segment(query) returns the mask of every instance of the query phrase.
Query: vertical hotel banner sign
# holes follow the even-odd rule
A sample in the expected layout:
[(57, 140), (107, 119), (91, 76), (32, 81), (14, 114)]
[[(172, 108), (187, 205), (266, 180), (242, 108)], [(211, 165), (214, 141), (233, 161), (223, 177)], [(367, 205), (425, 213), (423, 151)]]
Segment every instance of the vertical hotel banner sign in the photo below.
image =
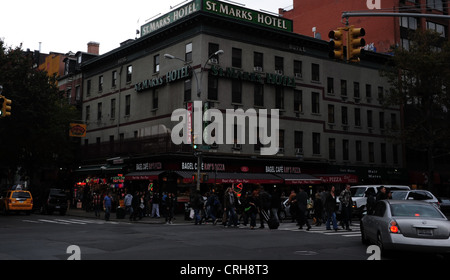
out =
[(201, 11), (213, 14), (251, 23), (270, 28), (273, 28), (282, 31), (293, 32), (293, 24), (292, 20), (270, 14), (248, 9), (243, 7), (219, 1), (207, 0), (194, 0), (160, 17), (141, 26), (141, 35), (142, 37), (147, 35), (195, 13)]

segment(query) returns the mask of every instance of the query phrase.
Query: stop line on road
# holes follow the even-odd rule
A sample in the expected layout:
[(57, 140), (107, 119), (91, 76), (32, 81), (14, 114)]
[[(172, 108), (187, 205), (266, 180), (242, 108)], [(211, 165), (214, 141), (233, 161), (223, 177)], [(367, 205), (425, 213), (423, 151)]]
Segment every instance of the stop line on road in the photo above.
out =
[(349, 231), (345, 230), (341, 228), (340, 227), (338, 231), (331, 230), (327, 230), (325, 224), (323, 224), (320, 226), (315, 226), (313, 225), (309, 231), (306, 231), (305, 226), (303, 229), (299, 229), (298, 226), (293, 223), (285, 224), (287, 223), (282, 223), (278, 229), (279, 230), (302, 232), (314, 234), (333, 235), (339, 235), (345, 237), (360, 237), (361, 235), (359, 224), (352, 224), (351, 229), (353, 230)]
[(73, 225), (77, 224), (77, 225), (98, 224), (113, 224), (115, 225), (120, 223), (116, 222), (100, 220), (96, 220), (78, 219), (37, 219), (35, 220), (22, 220), (23, 222), (40, 224), (47, 223), (52, 224), (69, 225)]

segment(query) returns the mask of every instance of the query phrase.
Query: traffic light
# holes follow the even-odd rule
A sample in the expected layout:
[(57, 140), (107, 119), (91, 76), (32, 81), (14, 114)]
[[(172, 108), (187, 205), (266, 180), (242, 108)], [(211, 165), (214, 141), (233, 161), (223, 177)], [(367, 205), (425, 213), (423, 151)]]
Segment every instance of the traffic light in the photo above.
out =
[(344, 52), (343, 35), (343, 31), (340, 27), (338, 30), (334, 30), (330, 31), (328, 36), (331, 40), (329, 43), (330, 52), (329, 53), (329, 57), (332, 58), (342, 60), (344, 59)]
[(190, 144), (192, 144), (192, 148), (195, 150), (199, 149), (198, 148), (198, 144), (196, 144), (198, 136), (197, 135), (193, 135), (192, 139), (192, 143)]
[(7, 117), (11, 115), (11, 104), (13, 102), (2, 95), (0, 95), (0, 117)]
[(350, 25), (348, 32), (347, 53), (347, 57), (348, 61), (357, 62), (359, 61), (359, 57), (361, 52), (361, 47), (364, 47), (366, 44), (365, 39), (360, 37), (365, 36), (365, 32), (364, 28), (356, 28), (352, 25), (351, 27)]

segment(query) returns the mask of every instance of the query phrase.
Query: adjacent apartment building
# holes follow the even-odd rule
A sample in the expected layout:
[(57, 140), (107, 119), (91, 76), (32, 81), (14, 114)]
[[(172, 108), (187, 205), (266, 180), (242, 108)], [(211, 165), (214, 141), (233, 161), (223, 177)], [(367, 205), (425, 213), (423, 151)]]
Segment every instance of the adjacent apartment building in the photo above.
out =
[[(324, 40), (328, 40), (328, 32), (344, 25), (346, 21), (341, 17), (343, 12), (385, 12), (404, 13), (445, 15), (449, 16), (449, 3), (445, 0), (339, 0), (332, 1), (319, 0), (293, 0), (293, 9), (289, 10), (279, 9), (280, 16), (293, 20), (294, 24), (294, 32), (310, 36), (320, 37)], [(449, 28), (450, 19), (434, 18), (427, 18), (410, 16), (394, 17), (353, 17), (349, 18), (349, 24), (364, 28), (366, 32), (365, 39), (367, 43), (367, 48), (382, 53), (388, 53), (393, 45), (409, 48), (409, 31), (419, 29), (429, 29), (434, 30), (440, 33), (444, 40), (448, 40)]]

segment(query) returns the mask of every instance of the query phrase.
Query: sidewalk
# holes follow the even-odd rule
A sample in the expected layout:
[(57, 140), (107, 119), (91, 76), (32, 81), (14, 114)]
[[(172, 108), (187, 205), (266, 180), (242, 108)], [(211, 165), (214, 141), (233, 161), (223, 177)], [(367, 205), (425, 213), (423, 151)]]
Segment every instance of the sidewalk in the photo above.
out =
[[(119, 222), (130, 222), (134, 223), (155, 224), (165, 224), (165, 217), (162, 216), (159, 218), (143, 217), (140, 221), (139, 219), (135, 221), (130, 221), (128, 214), (125, 218), (119, 219), (114, 211), (110, 216), (110, 221)], [(95, 217), (94, 211), (87, 212), (82, 209), (74, 209), (70, 208), (66, 214), (67, 216), (80, 217), (92, 219), (104, 219), (104, 211), (100, 211), (100, 217)], [(193, 221), (188, 221), (184, 219), (184, 213), (180, 214), (175, 214), (173, 221), (174, 224), (189, 223), (193, 223)]]

